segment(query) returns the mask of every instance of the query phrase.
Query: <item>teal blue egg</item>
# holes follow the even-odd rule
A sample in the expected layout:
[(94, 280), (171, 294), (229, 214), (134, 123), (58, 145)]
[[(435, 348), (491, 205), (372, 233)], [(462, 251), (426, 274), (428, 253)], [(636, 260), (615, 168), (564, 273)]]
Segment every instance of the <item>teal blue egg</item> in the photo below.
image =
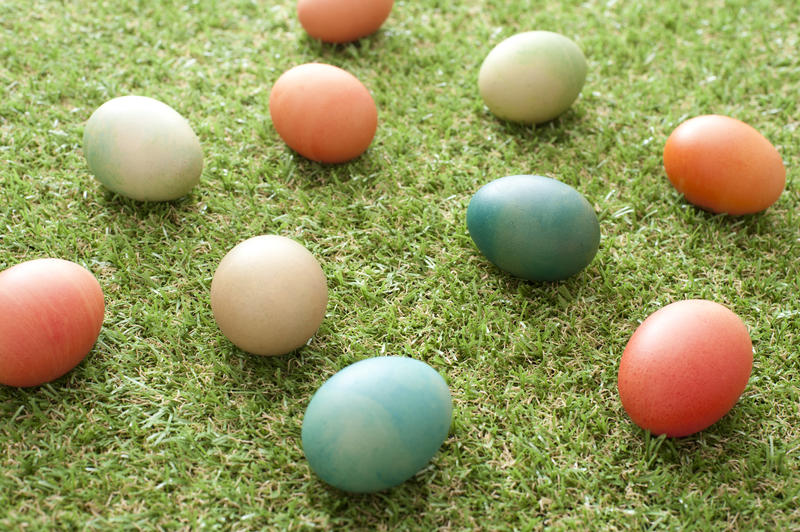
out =
[(574, 188), (557, 180), (537, 175), (515, 175), (497, 179), (481, 187), (473, 196), (467, 210), (467, 228), (478, 249), (496, 266), (517, 277), (535, 281), (552, 281), (565, 279), (584, 269), (593, 259), (599, 247), (600, 231), (597, 215), (589, 202)]
[(337, 373), (323, 384), (313, 396), (306, 410), (302, 427), (303, 451), (313, 471), (325, 482), (344, 491), (363, 493), (381, 491), (401, 484), (426, 466), (445, 440), (451, 423), (452, 401), (446, 381), (432, 368), (423, 362), (403, 357), (375, 357), (352, 364)]

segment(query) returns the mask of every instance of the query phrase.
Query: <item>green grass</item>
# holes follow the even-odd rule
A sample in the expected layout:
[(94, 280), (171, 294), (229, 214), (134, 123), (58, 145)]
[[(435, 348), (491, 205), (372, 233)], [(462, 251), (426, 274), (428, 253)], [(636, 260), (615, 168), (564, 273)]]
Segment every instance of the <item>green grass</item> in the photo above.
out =
[[(99, 341), (84, 363), (60, 380), (34, 389), (0, 388), (0, 528), (5, 529), (404, 529), (793, 529), (800, 523), (800, 319), (797, 211), (800, 13), (794, 0), (634, 1), (398, 1), (382, 31), (355, 44), (331, 47), (309, 39), (298, 24), (293, 1), (114, 2), (7, 0), (0, 3), (0, 268), (47, 255), (73, 260), (91, 268), (105, 290), (107, 313)], [(426, 360), (446, 378), (455, 401), (451, 433), (430, 465), (413, 479), (383, 494), (352, 496), (326, 486), (310, 471), (299, 444), (303, 412), (313, 392), (333, 373), (351, 363), (380, 353)], [(616, 376), (621, 352), (639, 321), (668, 302), (693, 296), (719, 301), (741, 316), (750, 329), (756, 353), (752, 377), (740, 401), (725, 418), (700, 434), (677, 440), (651, 437), (628, 420), (616, 394)], [(218, 332), (209, 307), (210, 278), (222, 256), (239, 241), (264, 232), (296, 238), (318, 257), (330, 283), (328, 314), (311, 345), (290, 356), (263, 359), (241, 353)], [(470, 195), (492, 178), (532, 172), (564, 180), (584, 194), (600, 215), (601, 249), (589, 268), (563, 283), (523, 283), (497, 270), (475, 250), (464, 225)], [(93, 110), (113, 96), (143, 94), (168, 103), (189, 120), (205, 148), (203, 181), (189, 196), (169, 204), (142, 204), (112, 195), (91, 178), (81, 151), (82, 128)], [(661, 152), (668, 133), (687, 117), (711, 112), (735, 116), (753, 125), (779, 149), (788, 169), (786, 192), (766, 213), (738, 218), (713, 216), (686, 204), (663, 175)], [(292, 154), (272, 128), (267, 104), (271, 85), (284, 70), (311, 60), (333, 63), (355, 74), (371, 90), (379, 110), (379, 129), (370, 150), (354, 162), (336, 166), (317, 165)], [(558, 120), (536, 128), (502, 123), (483, 107), (476, 86), (479, 65), (490, 49), (507, 35), (533, 29), (554, 30), (575, 39), (587, 56), (590, 72), (580, 99)]]

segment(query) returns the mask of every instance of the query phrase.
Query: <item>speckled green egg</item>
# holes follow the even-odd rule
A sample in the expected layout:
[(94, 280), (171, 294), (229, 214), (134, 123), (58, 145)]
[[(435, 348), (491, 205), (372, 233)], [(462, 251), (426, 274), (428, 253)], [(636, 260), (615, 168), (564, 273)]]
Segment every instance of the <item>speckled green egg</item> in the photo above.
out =
[(446, 382), (433, 368), (423, 362), (405, 357), (374, 357), (348, 366), (326, 381), (313, 396), (306, 410), (302, 426), (302, 440), (303, 450), (310, 466), (323, 481), (345, 491), (363, 493), (380, 491), (401, 484), (425, 467), (441, 446), (449, 431), (452, 413), (452, 400)]
[(598, 219), (590, 203), (574, 188), (557, 180), (537, 175), (515, 175), (497, 179), (481, 187), (473, 196), (467, 210), (467, 228), (478, 249), (495, 265), (515, 276), (534, 281), (552, 281), (565, 279), (579, 272), (591, 262), (599, 247), (600, 232)]
[(90, 170), (99, 182), (112, 191), (136, 200), (147, 201), (166, 201), (176, 199), (187, 194), (199, 181), (203, 166), (203, 156), (200, 142), (188, 122), (177, 112), (166, 104), (152, 98), (132, 95), (115, 98), (103, 104), (90, 116), (83, 133), (84, 152)]

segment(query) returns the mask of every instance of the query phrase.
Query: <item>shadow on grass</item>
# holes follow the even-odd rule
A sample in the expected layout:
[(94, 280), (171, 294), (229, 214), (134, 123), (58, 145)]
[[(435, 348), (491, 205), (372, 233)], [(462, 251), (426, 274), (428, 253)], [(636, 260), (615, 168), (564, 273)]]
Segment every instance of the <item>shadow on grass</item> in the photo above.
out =
[(66, 401), (81, 402), (91, 397), (92, 392), (88, 384), (91, 380), (91, 375), (86, 374), (87, 368), (91, 362), (91, 358), (96, 355), (94, 348), (76, 367), (57, 379), (39, 385), (26, 387), (17, 387), (0, 384), (0, 416), (3, 420), (0, 425), (11, 424), (20, 424), (19, 417), (32, 418), (45, 425), (51, 420), (50, 409), (61, 410)]
[(254, 390), (263, 390), (268, 400), (276, 400), (289, 394), (294, 394), (311, 383), (319, 382), (321, 363), (312, 353), (308, 353), (309, 348), (305, 346), (292, 352), (278, 356), (262, 356), (248, 353), (240, 349), (225, 338), (220, 339), (219, 363), (224, 376), (230, 379), (237, 385)]
[(364, 530), (376, 529), (379, 524), (390, 520), (395, 522), (402, 521), (405, 515), (412, 520), (414, 516), (427, 514), (431, 510), (429, 501), (431, 494), (430, 487), (424, 482), (428, 472), (418, 475), (393, 488), (381, 492), (364, 494), (349, 493), (327, 485), (315, 476), (309, 486), (306, 496), (309, 506), (323, 510), (337, 526), (351, 529)]
[(722, 466), (734, 462), (748, 462), (752, 457), (754, 438), (754, 416), (747, 411), (747, 406), (740, 401), (733, 409), (710, 427), (688, 436), (677, 438), (671, 438), (664, 435), (654, 435), (650, 431), (636, 427), (631, 421), (630, 436), (642, 441), (642, 446), (638, 458), (644, 462), (644, 469), (653, 469), (659, 467), (677, 467), (684, 471), (693, 473), (716, 470)]
[(770, 209), (756, 213), (736, 216), (732, 215), (715, 213), (703, 209), (692, 204), (681, 198), (681, 202), (678, 208), (682, 220), (688, 228), (702, 224), (709, 230), (728, 231), (735, 230), (747, 236), (765, 235), (775, 228), (780, 221), (784, 225), (789, 225), (785, 216), (775, 216), (771, 215)]
[(524, 155), (531, 156), (544, 147), (555, 150), (564, 150), (576, 143), (576, 139), (583, 140), (584, 136), (591, 133), (584, 127), (586, 112), (573, 106), (557, 117), (547, 122), (536, 124), (524, 124), (502, 119), (494, 115), (484, 106), (476, 118), (482, 121), (493, 136), (499, 139), (513, 138)]
[(376, 32), (351, 42), (343, 43), (328, 43), (312, 37), (303, 31), (298, 44), (304, 47), (306, 52), (319, 58), (319, 61), (328, 61), (341, 64), (340, 68), (346, 68), (344, 59), (357, 59), (361, 61), (368, 59), (374, 54), (375, 63), (378, 64), (385, 50), (386, 38), (386, 31), (380, 28)]
[(96, 202), (105, 209), (111, 209), (115, 212), (131, 219), (143, 220), (148, 219), (168, 219), (172, 217), (178, 212), (189, 210), (198, 204), (198, 200), (193, 191), (179, 198), (169, 201), (145, 201), (135, 200), (121, 195), (104, 188), (100, 188), (99, 192), (102, 196)]
[(523, 140), (533, 140), (558, 144), (564, 143), (571, 140), (571, 135), (583, 120), (585, 113), (571, 107), (559, 116), (549, 121), (537, 124), (524, 124), (506, 120), (496, 117), (487, 111), (487, 119), (494, 119), (496, 132), (508, 136), (513, 136)]
[(291, 187), (303, 190), (311, 190), (330, 185), (339, 185), (348, 184), (355, 187), (370, 188), (382, 173), (383, 167), (376, 153), (374, 143), (362, 154), (354, 159), (341, 163), (331, 164), (315, 162), (304, 157), (296, 152), (292, 151), (292, 160), (293, 170), (284, 184)]
[(561, 311), (569, 309), (577, 300), (581, 291), (587, 284), (587, 276), (594, 273), (592, 263), (579, 272), (565, 279), (552, 281), (541, 281), (529, 280), (515, 276), (503, 270), (490, 261), (483, 255), (476, 251), (476, 267), (492, 277), (495, 282), (499, 284), (498, 288), (520, 295), (532, 301), (552, 306), (556, 309)]

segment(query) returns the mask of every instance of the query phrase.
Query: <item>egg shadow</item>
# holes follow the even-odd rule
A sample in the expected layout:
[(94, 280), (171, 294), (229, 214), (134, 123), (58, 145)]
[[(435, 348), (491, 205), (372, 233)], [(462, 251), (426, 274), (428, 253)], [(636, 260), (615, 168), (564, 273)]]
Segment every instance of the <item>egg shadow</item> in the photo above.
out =
[(291, 150), (291, 164), (293, 168), (288, 178), (283, 181), (284, 185), (302, 190), (312, 190), (332, 185), (343, 185), (347, 184), (356, 188), (370, 189), (383, 170), (379, 160), (379, 155), (375, 153), (375, 149), (371, 147), (354, 159), (340, 163), (322, 163), (310, 160)]
[(94, 382), (91, 361), (96, 354), (94, 349), (76, 366), (59, 378), (36, 386), (18, 387), (0, 384), (0, 413), (3, 419), (0, 426), (8, 424), (19, 424), (19, 416), (33, 416), (39, 421), (36, 426), (46, 426), (52, 421), (57, 423), (61, 422), (46, 414), (51, 410), (61, 410), (67, 405), (91, 403), (93, 397), (92, 388), (89, 383)]
[(386, 34), (382, 28), (373, 33), (350, 42), (340, 43), (330, 43), (312, 37), (304, 31), (298, 43), (303, 47), (305, 52), (323, 60), (330, 60), (329, 64), (340, 63), (335, 65), (346, 69), (346, 62), (341, 59), (358, 60), (358, 68), (364, 68), (364, 60), (370, 65), (369, 59), (374, 56), (376, 65), (380, 62), (386, 41)]
[[(482, 256), (475, 256), (468, 262), (475, 271), (475, 284), (513, 303), (504, 306), (502, 312), (510, 316), (513, 321), (534, 329), (529, 333), (522, 327), (517, 328), (531, 344), (525, 349), (511, 348), (503, 353), (506, 361), (524, 366), (539, 363), (544, 360), (574, 359), (575, 352), (563, 347), (562, 340), (540, 339), (547, 338), (552, 334), (566, 334), (591, 339), (585, 348), (588, 352), (600, 349), (595, 340), (602, 337), (604, 327), (614, 327), (608, 323), (625, 323), (625, 317), (614, 303), (620, 296), (603, 278), (607, 267), (596, 259), (582, 270), (565, 279), (550, 281), (533, 281), (517, 277), (500, 269)], [(493, 312), (489, 306), (483, 312)]]
[(492, 277), (497, 284), (497, 288), (509, 292), (514, 292), (530, 300), (551, 306), (560, 311), (564, 310), (576, 302), (580, 291), (586, 286), (588, 277), (595, 271), (593, 267), (594, 259), (587, 267), (565, 279), (545, 281), (530, 280), (515, 276), (498, 267), (481, 254), (476, 253), (473, 258), (477, 261), (476, 267)]
[[(746, 236), (755, 236), (773, 233), (775, 229), (788, 226), (785, 216), (773, 216), (771, 208), (755, 213), (743, 215), (731, 215), (723, 213), (715, 213), (704, 209), (688, 202), (685, 198), (681, 196), (679, 207), (681, 219), (687, 227), (696, 227), (698, 223), (712, 230), (735, 230), (742, 233)], [(777, 222), (785, 222), (780, 224)]]
[(534, 140), (539, 143), (560, 144), (571, 144), (576, 134), (589, 134), (581, 126), (585, 123), (586, 113), (582, 108), (571, 107), (558, 116), (551, 120), (536, 124), (526, 124), (503, 119), (496, 116), (484, 106), (478, 118), (491, 124), (492, 130), (495, 134), (513, 137), (519, 140), (529, 141)]
[(332, 519), (341, 522), (347, 520), (347, 526), (340, 525), (336, 527), (360, 530), (376, 530), (380, 524), (397, 519), (398, 515), (405, 516), (422, 515), (430, 513), (431, 490), (427, 478), (433, 474), (427, 469), (399, 485), (390, 489), (374, 493), (352, 493), (340, 490), (328, 485), (311, 472), (312, 479), (309, 483), (305, 498), (310, 507), (318, 508), (326, 512)]
[(188, 207), (196, 205), (197, 202), (193, 191), (173, 200), (165, 201), (146, 201), (129, 198), (98, 185), (97, 190), (98, 197), (97, 203), (105, 208), (113, 208), (119, 213), (129, 217), (146, 218), (144, 217), (162, 216), (177, 211), (183, 211), (188, 210)]
[(753, 451), (753, 437), (754, 427), (758, 425), (758, 417), (750, 412), (740, 401), (732, 410), (711, 426), (699, 432), (685, 437), (673, 438), (663, 435), (654, 435), (650, 431), (640, 428), (630, 421), (629, 438), (643, 442), (639, 457), (623, 454), (630, 453), (630, 449), (617, 453), (617, 459), (622, 462), (638, 459), (646, 462), (648, 470), (659, 467), (677, 467), (683, 472), (691, 473), (707, 470), (719, 470), (731, 462), (748, 462), (747, 458)]
[(325, 373), (326, 361), (317, 348), (310, 346), (304, 346), (289, 353), (277, 356), (263, 356), (245, 352), (221, 335), (215, 350), (218, 357), (216, 370), (219, 386), (231, 386), (231, 382), (236, 386), (243, 387), (252, 390), (262, 390), (267, 400), (282, 400), (289, 392), (297, 398), (310, 399), (310, 395)]

